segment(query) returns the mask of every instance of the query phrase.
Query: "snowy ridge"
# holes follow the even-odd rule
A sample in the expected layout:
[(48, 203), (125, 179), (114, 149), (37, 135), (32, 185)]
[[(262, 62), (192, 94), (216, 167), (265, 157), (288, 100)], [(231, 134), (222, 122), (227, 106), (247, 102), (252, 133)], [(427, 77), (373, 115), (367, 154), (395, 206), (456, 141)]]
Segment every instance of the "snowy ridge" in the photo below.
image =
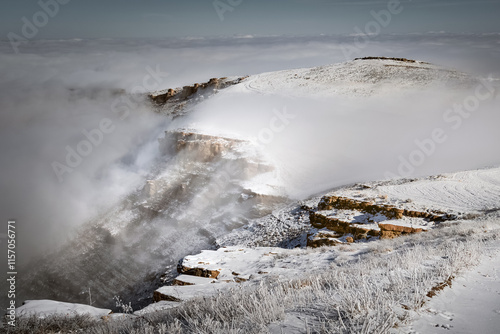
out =
[[(148, 96), (156, 103), (161, 105), (168, 103), (163, 109), (167, 107), (177, 111), (186, 107), (186, 103), (195, 104), (216, 93), (242, 92), (249, 91), (264, 94), (275, 94), (296, 97), (325, 97), (340, 95), (356, 98), (362, 96), (368, 96), (391, 93), (398, 91), (412, 89), (419, 89), (432, 86), (445, 86), (451, 88), (458, 88), (471, 87), (479, 82), (465, 73), (425, 62), (400, 58), (366, 57), (351, 61), (309, 68), (301, 68), (269, 72), (242, 77), (237, 77), (214, 79), (202, 85), (196, 84), (175, 89), (165, 89), (153, 92)], [(201, 94), (206, 84), (210, 87), (215, 87), (210, 94)]]
[(473, 84), (474, 80), (466, 74), (427, 63), (416, 61), (411, 62), (392, 59), (360, 59), (344, 63), (315, 67), (265, 73), (251, 76), (242, 83), (248, 90), (255, 91), (266, 94), (280, 94), (298, 97), (312, 96), (319, 97), (326, 97), (339, 94), (352, 97), (367, 96), (392, 92), (396, 90), (422, 88), (430, 85), (441, 84), (459, 86)]

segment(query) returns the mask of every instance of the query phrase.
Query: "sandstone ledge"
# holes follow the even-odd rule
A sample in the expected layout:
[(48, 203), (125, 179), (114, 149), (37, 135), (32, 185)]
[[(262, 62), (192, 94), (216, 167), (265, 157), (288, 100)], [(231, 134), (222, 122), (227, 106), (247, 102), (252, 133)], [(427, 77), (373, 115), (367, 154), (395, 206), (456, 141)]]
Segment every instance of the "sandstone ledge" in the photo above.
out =
[(156, 93), (150, 94), (149, 97), (154, 103), (160, 106), (164, 105), (170, 100), (180, 101), (184, 101), (188, 99), (195, 94), (200, 91), (204, 91), (208, 89), (217, 90), (222, 89), (241, 82), (248, 77), (239, 77), (235, 79), (228, 79), (226, 76), (221, 78), (212, 78), (207, 82), (199, 84), (200, 83), (196, 83), (190, 86), (186, 86), (173, 89), (174, 88), (169, 88), (166, 92)]
[(373, 201), (361, 200), (340, 196), (323, 196), (318, 205), (318, 210), (325, 210), (337, 209), (342, 210), (356, 210), (372, 214), (381, 214), (385, 216), (389, 219), (401, 219), (406, 216), (406, 217), (421, 218), (436, 222), (455, 219), (453, 216), (440, 212), (427, 212), (417, 211), (399, 208), (391, 205), (374, 203)]

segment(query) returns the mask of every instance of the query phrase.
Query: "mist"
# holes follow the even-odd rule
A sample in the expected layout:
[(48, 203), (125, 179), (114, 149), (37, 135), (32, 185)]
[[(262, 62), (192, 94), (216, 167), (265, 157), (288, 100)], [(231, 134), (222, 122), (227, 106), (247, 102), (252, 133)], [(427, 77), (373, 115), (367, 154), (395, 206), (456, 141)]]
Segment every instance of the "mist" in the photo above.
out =
[[(495, 142), (500, 142), (500, 134), (494, 129), (500, 120), (498, 109), (498, 97), (485, 101), (465, 120), (453, 124), (445, 115), (453, 106), (452, 101), (460, 102), (472, 94), (473, 90), (454, 90), (433, 88), (415, 93), (397, 91), (392, 95), (364, 98), (336, 97), (319, 99), (272, 96), (263, 96), (256, 93), (237, 93), (216, 97), (201, 105), (189, 118), (170, 125), (198, 129), (202, 132), (231, 136), (237, 135), (252, 141), (264, 151), (273, 164), (279, 167), (281, 183), (288, 196), (299, 200), (335, 187), (361, 181), (380, 180), (392, 177), (415, 177), (489, 166), (499, 162), (498, 154), (491, 152)], [(288, 116), (278, 131), (268, 135), (261, 130), (272, 128), (272, 120), (277, 113)], [(443, 130), (438, 142), (434, 142), (432, 133), (436, 129)]]
[[(173, 121), (155, 112), (154, 106), (147, 100), (147, 92), (207, 81), (211, 77), (240, 76), (284, 69), (315, 66), (347, 61), (343, 48), (354, 36), (320, 36), (311, 38), (290, 37), (148, 40), (92, 40), (36, 41), (24, 46), (21, 54), (12, 54), (8, 42), (0, 42), (0, 143), (2, 166), (0, 181), (3, 194), (0, 206), (5, 219), (15, 219), (17, 223), (19, 263), (26, 263), (44, 251), (51, 251), (71, 237), (84, 223), (111, 208), (128, 194), (143, 186), (158, 156), (158, 140), (167, 129), (194, 128), (202, 132), (232, 136), (251, 140), (277, 168), (284, 194), (294, 199), (301, 199), (339, 185), (394, 176), (412, 177), (500, 164), (497, 146), (500, 136), (496, 128), (500, 119), (497, 94), (485, 101), (455, 130), (455, 122), (445, 121), (444, 114), (456, 103), (461, 103), (472, 91), (431, 90), (402, 96), (395, 95), (390, 99), (300, 98), (237, 92), (213, 97), (200, 104), (190, 115)], [(375, 38), (352, 57), (374, 56), (407, 57), (458, 69), (476, 76), (498, 78), (500, 71), (498, 34), (472, 35), (431, 34), (427, 35), (388, 35)], [(433, 153), (425, 156), (425, 161), (408, 173), (398, 171), (402, 156), (406, 160), (417, 147), (414, 140), (430, 139), (435, 128), (442, 128), (447, 139), (436, 145)], [(54, 162), (67, 166), (68, 147), (75, 150), (83, 140), (91, 141), (85, 134), (98, 130), (103, 135), (93, 137), (98, 143), (73, 167), (55, 172)], [(282, 131), (273, 134), (272, 140), (259, 141), (259, 132), (268, 126), (277, 111), (293, 115)]]

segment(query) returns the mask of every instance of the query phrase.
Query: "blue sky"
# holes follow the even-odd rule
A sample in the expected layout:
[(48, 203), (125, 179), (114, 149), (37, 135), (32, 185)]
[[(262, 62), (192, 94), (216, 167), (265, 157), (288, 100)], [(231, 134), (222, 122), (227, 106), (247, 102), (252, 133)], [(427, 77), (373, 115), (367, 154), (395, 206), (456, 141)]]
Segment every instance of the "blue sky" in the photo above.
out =
[[(59, 12), (48, 20), (47, 24), (43, 25), (32, 39), (75, 38), (152, 38), (198, 36), (245, 35), (281, 35), (285, 34), (298, 35), (338, 34), (353, 33), (356, 26), (363, 30), (367, 22), (374, 20), (369, 12), (387, 9), (388, 1), (330, 0), (217, 0), (221, 9), (219, 14), (215, 8), (213, 0), (168, 1), (164, 0), (71, 0), (66, 4), (60, 5)], [(454, 32), (500, 32), (500, 25), (498, 15), (500, 11), (500, 0), (479, 0), (475, 1), (463, 0), (405, 0), (400, 2), (403, 9), (401, 13), (392, 16), (389, 26), (382, 28), (382, 33), (398, 33), (439, 31)], [(0, 32), (5, 40), (9, 31), (22, 36), (23, 17), (33, 23), (35, 15), (42, 10), (37, 0), (4, 0), (0, 17)], [(58, 0), (40, 0), (45, 3)]]

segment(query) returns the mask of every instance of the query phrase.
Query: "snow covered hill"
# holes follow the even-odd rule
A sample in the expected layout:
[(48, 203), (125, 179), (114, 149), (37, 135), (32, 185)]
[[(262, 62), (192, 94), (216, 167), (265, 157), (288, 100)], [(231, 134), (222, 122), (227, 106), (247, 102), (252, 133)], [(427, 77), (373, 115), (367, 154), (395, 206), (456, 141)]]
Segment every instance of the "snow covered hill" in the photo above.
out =
[(254, 90), (262, 93), (283, 94), (297, 97), (328, 96), (339, 94), (351, 97), (368, 96), (394, 92), (396, 90), (416, 89), (440, 84), (452, 87), (461, 87), (474, 84), (474, 80), (466, 74), (452, 69), (447, 69), (428, 63), (406, 59), (371, 57), (367, 57), (345, 63), (309, 68), (266, 73), (249, 77), (244, 84), (247, 89)]
[(253, 91), (264, 94), (278, 94), (296, 97), (328, 97), (334, 95), (342, 95), (356, 98), (362, 96), (367, 96), (435, 86), (446, 86), (450, 88), (459, 88), (468, 87), (477, 84), (477, 80), (466, 74), (453, 69), (449, 69), (429, 63), (401, 58), (367, 57), (353, 60), (349, 62), (322, 66), (311, 68), (304, 68), (265, 73), (236, 78), (214, 78), (206, 83), (154, 92), (150, 96), (153, 101), (160, 105), (166, 105), (166, 109), (172, 109), (172, 103), (166, 104), (169, 100), (179, 103), (173, 108), (177, 112), (191, 100), (198, 102), (223, 89), (230, 91)]

